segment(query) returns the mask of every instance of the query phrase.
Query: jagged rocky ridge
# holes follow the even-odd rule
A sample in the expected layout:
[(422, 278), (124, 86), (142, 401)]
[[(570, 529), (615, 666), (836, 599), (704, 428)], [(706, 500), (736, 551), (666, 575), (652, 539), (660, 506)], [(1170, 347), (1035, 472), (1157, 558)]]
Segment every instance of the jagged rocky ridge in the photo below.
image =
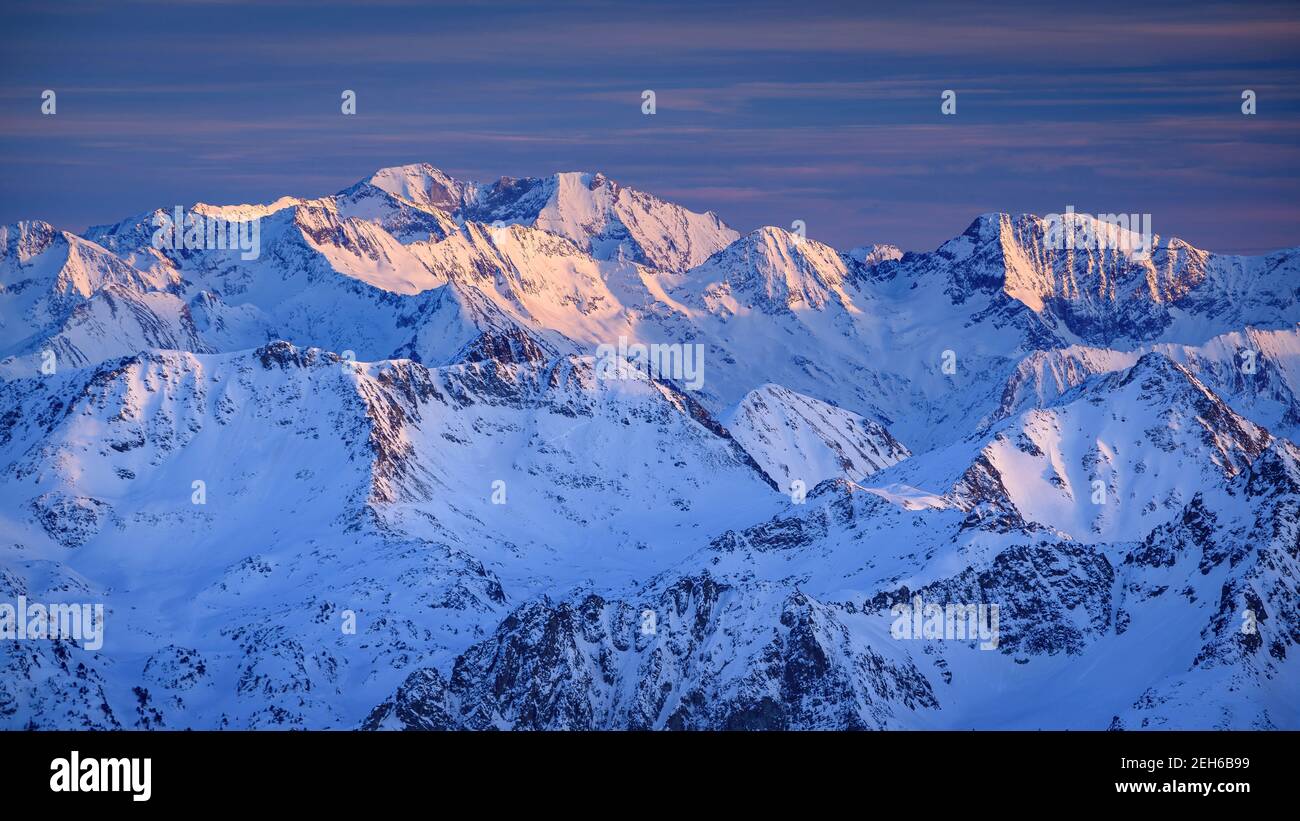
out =
[[(869, 245), (843, 252), (772, 227), (741, 235), (720, 222), (590, 173), (477, 185), (422, 165), (385, 169), (333, 196), (240, 206), (192, 205), (194, 212), (261, 221), (261, 255), (152, 248), (152, 211), (78, 236), (34, 221), (0, 229), (0, 599), (104, 602), (106, 643), (0, 640), (0, 727), (664, 728), (1299, 727), (1297, 540), (1297, 251), (1229, 258), (1163, 239), (1148, 261), (1109, 251), (1050, 249), (1041, 218), (987, 214), (932, 253)], [(998, 644), (895, 638), (890, 608), (915, 600), (999, 604)], [(592, 354), (619, 339), (703, 346), (703, 389), (681, 378), (602, 380)]]

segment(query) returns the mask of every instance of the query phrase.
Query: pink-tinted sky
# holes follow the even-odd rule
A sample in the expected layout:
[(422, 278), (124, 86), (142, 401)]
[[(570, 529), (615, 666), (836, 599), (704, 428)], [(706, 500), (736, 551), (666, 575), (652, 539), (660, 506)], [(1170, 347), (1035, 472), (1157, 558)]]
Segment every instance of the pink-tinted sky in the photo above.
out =
[[(805, 220), (809, 235), (842, 248), (878, 240), (924, 250), (959, 232), (981, 211), (1149, 212), (1156, 230), (1210, 249), (1250, 253), (1300, 243), (1300, 4), (1288, 3), (1001, 3), (577, 2), (476, 4), (285, 2), (11, 2), (0, 11), (0, 223), (37, 217), (74, 230), (152, 208), (196, 201), (248, 202), (333, 192), (385, 165), (425, 161), (472, 180), (589, 169), (702, 210), (711, 208), (739, 229)], [(338, 109), (342, 89), (357, 90), (358, 115), (345, 118)], [(957, 116), (940, 115), (942, 90), (958, 91)], [(58, 114), (41, 116), (41, 91), (58, 91)], [(1257, 92), (1258, 114), (1241, 114), (1242, 89)], [(641, 114), (643, 89), (657, 91), (658, 113)]]

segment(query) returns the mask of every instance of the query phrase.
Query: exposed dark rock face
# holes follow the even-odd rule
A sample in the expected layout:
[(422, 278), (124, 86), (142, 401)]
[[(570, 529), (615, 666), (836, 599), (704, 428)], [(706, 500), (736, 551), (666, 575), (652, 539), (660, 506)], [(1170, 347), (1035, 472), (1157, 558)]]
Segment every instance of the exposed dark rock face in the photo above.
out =
[[(1054, 247), (1041, 218), (988, 214), (929, 254), (873, 246), (845, 253), (773, 226), (740, 237), (710, 213), (698, 214), (590, 173), (476, 185), (419, 165), (384, 170), (334, 196), (197, 210), (257, 217), (263, 225), (261, 255), (152, 247), (153, 211), (78, 236), (35, 221), (0, 228), (0, 601), (104, 602), (109, 619), (103, 648), (76, 639), (0, 640), (0, 727), (499, 729), (868, 729), (1023, 725), (1085, 727), (1300, 727), (1295, 663), (1300, 632), (1300, 511), (1297, 251), (1229, 258), (1165, 240), (1145, 260), (1111, 249)], [(978, 655), (980, 639), (905, 641), (891, 632), (891, 607), (922, 602), (999, 608), (995, 651)], [(698, 377), (608, 378), (592, 354), (625, 336), (634, 344), (699, 345)]]
[(544, 598), (522, 606), (503, 621), (494, 635), (457, 658), (448, 683), (436, 670), (417, 670), (364, 724), (371, 729), (878, 729), (896, 725), (910, 712), (936, 709), (939, 705), (928, 682), (912, 665), (888, 661), (872, 648), (854, 640), (834, 610), (801, 593), (792, 594), (769, 611), (773, 621), (756, 625), (742, 620), (746, 593), (704, 577), (680, 579), (647, 604), (607, 601), (596, 595), (561, 603)]
[(987, 566), (969, 568), (958, 575), (911, 590), (906, 587), (877, 595), (862, 606), (870, 611), (886, 612), (896, 604), (908, 604), (918, 594), (924, 602), (997, 605), (999, 612), (999, 637), (996, 649), (1004, 654), (1033, 655), (1078, 654), (1112, 627), (1112, 597), (1116, 573), (1105, 556), (1088, 546), (1069, 543), (1040, 542), (1033, 545), (1017, 546), (998, 554)]

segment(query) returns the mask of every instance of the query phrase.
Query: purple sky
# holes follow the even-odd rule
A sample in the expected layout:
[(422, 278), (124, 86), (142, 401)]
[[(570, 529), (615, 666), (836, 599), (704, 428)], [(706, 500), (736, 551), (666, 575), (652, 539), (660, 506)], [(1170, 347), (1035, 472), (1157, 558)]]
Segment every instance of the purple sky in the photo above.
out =
[[(7, 2), (0, 13), (0, 223), (36, 217), (75, 230), (163, 205), (260, 201), (332, 193), (384, 166), (424, 160), (469, 180), (589, 169), (699, 210), (712, 209), (738, 229), (805, 220), (809, 236), (842, 248), (874, 241), (925, 250), (960, 232), (980, 212), (1149, 212), (1157, 234), (1179, 236), (1210, 250), (1250, 253), (1300, 244), (1300, 3), (948, 3), (686, 2), (572, 2), (475, 4), (284, 2)], [(358, 115), (342, 116), (339, 95), (346, 87), (358, 94)], [(939, 114), (943, 89), (957, 90), (957, 116)], [(41, 91), (58, 92), (58, 114), (41, 116)], [(658, 114), (641, 114), (641, 90), (657, 91)], [(1258, 93), (1258, 114), (1242, 116), (1241, 91)]]

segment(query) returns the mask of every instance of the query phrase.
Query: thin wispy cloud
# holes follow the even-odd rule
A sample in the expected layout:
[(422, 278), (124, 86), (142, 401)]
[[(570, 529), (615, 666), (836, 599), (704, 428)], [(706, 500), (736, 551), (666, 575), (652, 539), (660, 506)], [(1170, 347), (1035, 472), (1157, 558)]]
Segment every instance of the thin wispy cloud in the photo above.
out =
[[(1280, 246), (1300, 243), (1295, 228), (1229, 213), (1213, 224), (1191, 214), (1194, 202), (1255, 199), (1279, 212), (1300, 197), (1300, 58), (1294, 50), (1298, 21), (1286, 5), (1096, 4), (1048, 12), (1029, 2), (982, 8), (939, 2), (924, 15), (833, 3), (752, 3), (743, 14), (710, 3), (662, 2), (620, 8), (591, 3), (503, 4), (471, 8), (392, 2), (356, 6), (342, 2), (261, 4), (253, 17), (224, 2), (139, 3), (123, 14), (94, 3), (7, 5), (0, 30), (0, 221), (39, 216), (74, 229), (166, 202), (268, 201), (284, 194), (323, 195), (386, 165), (421, 160), (482, 180), (579, 168), (602, 172), (629, 185), (712, 208), (741, 229), (808, 219), (810, 235), (847, 247), (878, 231), (863, 221), (865, 199), (898, 203), (888, 239), (906, 247), (929, 248), (952, 234), (952, 203), (992, 210), (1059, 208), (1063, 197), (1154, 211), (1168, 230), (1211, 247), (1231, 242)], [(59, 116), (40, 117), (40, 92), (58, 89)], [(1258, 94), (1259, 114), (1242, 117), (1239, 94), (1248, 87)], [(358, 116), (339, 115), (341, 90), (358, 92)], [(957, 90), (958, 116), (940, 116), (939, 93)], [(657, 91), (657, 115), (640, 114), (642, 90)]]

